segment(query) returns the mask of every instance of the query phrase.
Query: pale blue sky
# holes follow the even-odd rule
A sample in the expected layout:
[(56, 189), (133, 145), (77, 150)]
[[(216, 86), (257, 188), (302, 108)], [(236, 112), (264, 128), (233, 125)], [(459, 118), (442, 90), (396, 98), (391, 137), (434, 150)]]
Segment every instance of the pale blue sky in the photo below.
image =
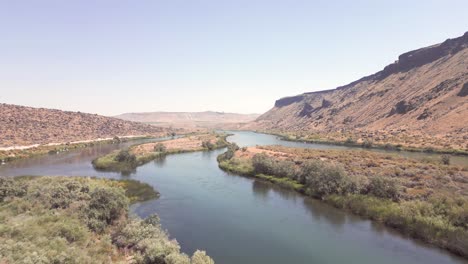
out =
[(147, 0), (79, 0), (40, 0), (0, 0), (0, 102), (113, 115), (125, 112), (154, 111), (197, 111), (210, 110), (247, 113), (268, 111), (278, 98), (306, 92), (334, 88), (375, 72), (397, 59), (398, 54), (460, 36), (468, 29), (468, 0), (360, 1), (228, 0)]

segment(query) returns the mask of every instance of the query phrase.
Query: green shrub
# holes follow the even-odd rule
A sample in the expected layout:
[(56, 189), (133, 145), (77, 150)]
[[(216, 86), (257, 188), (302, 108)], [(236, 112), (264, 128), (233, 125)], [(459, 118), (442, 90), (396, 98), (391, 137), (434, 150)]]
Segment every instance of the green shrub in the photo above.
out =
[(306, 176), (306, 185), (312, 195), (322, 198), (327, 195), (334, 194), (345, 194), (349, 183), (348, 178), (342, 166), (330, 164), (322, 164), (318, 171), (313, 172), (313, 173)]
[(61, 208), (62, 209), (68, 208), (72, 203), (90, 199), (88, 193), (89, 187), (84, 185), (79, 181), (69, 178), (63, 178), (57, 181), (53, 181), (45, 185), (36, 186), (29, 194), (29, 198), (40, 202), (44, 206), (51, 209)]
[(125, 195), (122, 189), (112, 188), (99, 188), (90, 193), (90, 199), (88, 208), (86, 210), (86, 216), (88, 220), (88, 224), (89, 228), (93, 230), (98, 232), (102, 232), (107, 225), (112, 224), (116, 220), (122, 215), (127, 213), (129, 201)]
[(362, 144), (362, 147), (367, 148), (371, 148), (373, 146), (373, 142), (371, 140), (365, 139)]
[(384, 198), (393, 199), (391, 200), (397, 201), (399, 200), (401, 195), (400, 192), (401, 187), (400, 186), (398, 182), (394, 179), (386, 177), (378, 176), (371, 178), (368, 187), (368, 193), (373, 195), (377, 197)]
[(228, 143), (224, 138), (218, 138), (218, 140), (217, 140), (215, 145), (219, 148), (224, 147), (229, 144)]
[(441, 160), (442, 164), (446, 165), (450, 165), (450, 155), (444, 154), (445, 155), (441, 155)]
[[(170, 240), (168, 234), (161, 229), (158, 216), (156, 215), (152, 215), (145, 220), (137, 219), (130, 220), (121, 230), (114, 234), (113, 241), (119, 247), (132, 249), (138, 253), (136, 260), (137, 263), (170, 263), (179, 264), (190, 263), (190, 260), (188, 256), (180, 252), (180, 247), (176, 240)], [(195, 253), (194, 255), (195, 259), (199, 258), (206, 261), (205, 255), (200, 255), (200, 253)], [(197, 262), (200, 263), (215, 263), (213, 262)]]
[(216, 145), (212, 143), (210, 142), (212, 141), (207, 140), (202, 142), (202, 147), (209, 150), (212, 150), (216, 148)]
[[(147, 263), (190, 264), (192, 260), (188, 256), (180, 252), (180, 247), (175, 240), (170, 240), (168, 234), (160, 227), (158, 216), (152, 216), (144, 220), (127, 218), (128, 204), (128, 198), (123, 195), (124, 191), (120, 186), (128, 189), (129, 180), (124, 182), (104, 179), (55, 177), (19, 177), (17, 178), (0, 178), (0, 187), (7, 195), (0, 208), (0, 262), (15, 263), (126, 263), (124, 251), (135, 258), (132, 263)], [(7, 198), (15, 194), (16, 187), (21, 187), (21, 196), (15, 196), (13, 200)], [(138, 183), (131, 183), (132, 188), (136, 188)], [(210, 260), (202, 255), (202, 260)]]
[(278, 177), (294, 178), (296, 173), (295, 166), (294, 162), (285, 160), (278, 160), (271, 158), (267, 155), (263, 153), (259, 154), (255, 154), (252, 159), (252, 163), (254, 170), (254, 174), (263, 174), (270, 175)]
[(192, 264), (214, 264), (214, 261), (208, 256), (207, 256), (205, 251), (203, 251), (197, 250), (192, 257)]
[(350, 145), (354, 145), (356, 142), (352, 137), (348, 137), (345, 142), (345, 144)]
[(167, 149), (165, 145), (161, 143), (157, 143), (154, 147), (154, 151), (157, 152), (164, 153), (168, 150)]
[(298, 181), (303, 184), (305, 184), (313, 178), (319, 177), (323, 170), (324, 163), (319, 160), (308, 160), (301, 165), (300, 173), (299, 174)]
[(237, 144), (233, 143), (232, 143), (228, 145), (228, 148), (226, 152), (222, 154), (219, 155), (217, 159), (219, 161), (231, 160), (235, 155), (235, 153), (238, 149), (239, 151), (239, 146)]
[(455, 226), (464, 228), (468, 230), (468, 203), (466, 203), (462, 206), (453, 206), (448, 214), (448, 216), (450, 220), (453, 224)]
[(124, 162), (133, 164), (136, 163), (136, 157), (135, 155), (130, 153), (129, 150), (122, 150), (118, 152), (118, 153), (115, 157), (115, 161), (120, 162)]
[(0, 177), (0, 202), (3, 202), (5, 198), (10, 197), (15, 197), (19, 196), (20, 197), (25, 195), (27, 190), (27, 185), (26, 185), (14, 180), (13, 178), (7, 177)]

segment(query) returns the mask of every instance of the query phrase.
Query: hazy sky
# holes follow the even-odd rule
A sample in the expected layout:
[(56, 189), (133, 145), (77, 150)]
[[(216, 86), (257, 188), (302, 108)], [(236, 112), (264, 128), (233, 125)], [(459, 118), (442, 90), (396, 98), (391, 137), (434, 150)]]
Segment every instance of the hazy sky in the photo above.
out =
[(41, 0), (0, 0), (0, 102), (113, 115), (125, 112), (152, 111), (197, 111), (210, 110), (247, 113), (262, 113), (272, 107), (276, 99), (305, 92), (334, 88), (375, 72), (397, 59), (398, 54), (460, 36), (468, 29), (468, 0), (374, 1), (250, 0), (133, 0), (59, 0), (55, 1)]

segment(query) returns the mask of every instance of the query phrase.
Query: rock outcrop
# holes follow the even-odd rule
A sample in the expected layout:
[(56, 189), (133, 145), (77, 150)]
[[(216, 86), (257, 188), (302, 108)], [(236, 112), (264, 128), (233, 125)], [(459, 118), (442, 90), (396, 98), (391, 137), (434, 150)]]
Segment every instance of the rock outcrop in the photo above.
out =
[(381, 71), (346, 85), (330, 90), (307, 93), (277, 100), (273, 108), (245, 127), (249, 129), (283, 131), (322, 132), (327, 133), (331, 132), (354, 131), (374, 132), (379, 131), (387, 132), (404, 131), (425, 136), (461, 139), (468, 136), (468, 32), (461, 37), (447, 40), (442, 43), (402, 54), (396, 62), (387, 66)]

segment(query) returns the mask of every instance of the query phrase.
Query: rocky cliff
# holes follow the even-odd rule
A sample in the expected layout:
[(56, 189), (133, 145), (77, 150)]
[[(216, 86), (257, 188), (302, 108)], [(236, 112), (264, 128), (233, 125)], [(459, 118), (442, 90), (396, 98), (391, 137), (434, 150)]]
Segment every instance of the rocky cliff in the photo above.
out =
[(399, 133), (424, 137), (436, 137), (455, 140), (448, 140), (444, 143), (457, 141), (458, 147), (468, 148), (464, 142), (468, 140), (468, 32), (462, 36), (454, 39), (449, 39), (439, 44), (405, 53), (399, 56), (396, 62), (387, 66), (381, 71), (341, 87), (331, 90), (307, 93), (277, 100), (273, 108), (261, 116), (254, 122), (250, 124), (245, 128), (261, 130), (313, 132), (325, 133), (336, 132), (369, 133), (379, 133), (383, 135)]

